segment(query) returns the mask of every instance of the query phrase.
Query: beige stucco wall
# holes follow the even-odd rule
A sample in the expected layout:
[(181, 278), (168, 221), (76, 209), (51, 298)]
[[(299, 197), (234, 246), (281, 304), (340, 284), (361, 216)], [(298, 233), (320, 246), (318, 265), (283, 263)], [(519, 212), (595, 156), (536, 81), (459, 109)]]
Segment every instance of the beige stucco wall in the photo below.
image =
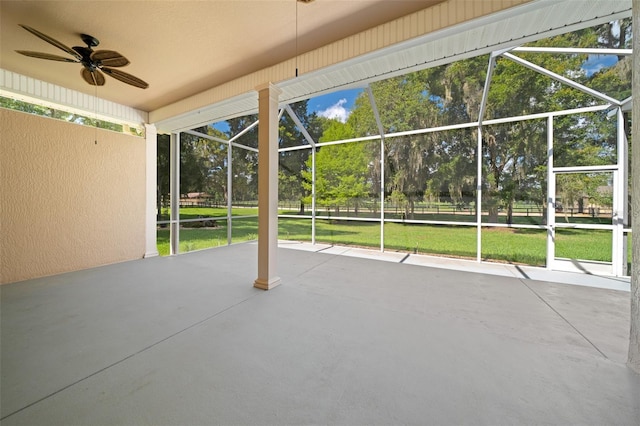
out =
[(145, 139), (87, 127), (0, 108), (0, 284), (139, 258), (143, 257), (145, 246)]

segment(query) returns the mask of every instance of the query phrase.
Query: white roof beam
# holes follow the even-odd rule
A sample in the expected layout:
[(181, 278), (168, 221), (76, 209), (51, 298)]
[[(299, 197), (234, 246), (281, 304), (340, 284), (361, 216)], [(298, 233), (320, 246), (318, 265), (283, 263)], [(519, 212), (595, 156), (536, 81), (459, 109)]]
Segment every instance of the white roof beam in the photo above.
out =
[(235, 140), (248, 132), (253, 128), (259, 124), (259, 120), (256, 120), (256, 121), (235, 135), (228, 141), (232, 142), (236, 141)]
[(598, 48), (570, 48), (548, 47), (517, 47), (512, 49), (513, 52), (542, 53), (569, 54), (579, 54), (602, 55), (631, 56), (634, 50), (630, 49), (620, 49)]
[(370, 85), (367, 85), (366, 89), (373, 113), (378, 129), (381, 138), (384, 139), (384, 134), (385, 134), (383, 126), (381, 120), (378, 108), (377, 109), (377, 104)]
[(496, 60), (496, 56), (492, 55), (490, 56), (486, 78), (479, 110), (478, 121), (479, 125), (481, 125), (485, 113), (489, 90), (492, 79), (493, 71), (495, 68)]
[(298, 117), (288, 104), (284, 108), (288, 114), (292, 119), (310, 145), (315, 148), (316, 143), (315, 142), (301, 122)]
[[(255, 152), (258, 152), (258, 149), (241, 144), (235, 143), (230, 140), (227, 140), (213, 136), (205, 134), (191, 130), (186, 130), (181, 132), (213, 141), (225, 144)], [(250, 128), (246, 128), (243, 132), (247, 131)], [(240, 134), (235, 137), (233, 138), (237, 138)], [(257, 124), (257, 122), (253, 124)]]
[(569, 86), (589, 95), (602, 100), (611, 104), (619, 106), (620, 105), (620, 101), (585, 86), (565, 77), (548, 70), (509, 53), (504, 53), (502, 56), (533, 70)]

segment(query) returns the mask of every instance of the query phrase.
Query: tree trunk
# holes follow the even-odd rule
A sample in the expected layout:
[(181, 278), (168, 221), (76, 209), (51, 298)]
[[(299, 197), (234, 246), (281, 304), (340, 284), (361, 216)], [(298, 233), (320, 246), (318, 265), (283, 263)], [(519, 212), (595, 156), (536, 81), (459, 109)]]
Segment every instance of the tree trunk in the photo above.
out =
[(162, 196), (160, 192), (159, 188), (157, 188), (156, 200), (157, 208), (157, 221), (163, 220), (161, 219), (162, 205)]
[(498, 208), (497, 206), (493, 206), (488, 209), (488, 221), (492, 223), (497, 223), (498, 221)]
[[(640, 374), (640, 237), (640, 191), (640, 185), (636, 184), (632, 186), (632, 199), (633, 203), (632, 214), (632, 233), (635, 237), (632, 241), (632, 270), (630, 286), (630, 337), (628, 357), (628, 365)], [(640, 100), (640, 76), (640, 72), (634, 72), (632, 83), (632, 94), (637, 101), (633, 103), (632, 118), (632, 169), (637, 174), (640, 170)], [(633, 69), (640, 70), (640, 37), (635, 36), (633, 40)], [(640, 28), (640, 0), (633, 0), (632, 4), (633, 28)]]
[(303, 200), (300, 200), (300, 203), (299, 214), (302, 215), (305, 213), (305, 205)]

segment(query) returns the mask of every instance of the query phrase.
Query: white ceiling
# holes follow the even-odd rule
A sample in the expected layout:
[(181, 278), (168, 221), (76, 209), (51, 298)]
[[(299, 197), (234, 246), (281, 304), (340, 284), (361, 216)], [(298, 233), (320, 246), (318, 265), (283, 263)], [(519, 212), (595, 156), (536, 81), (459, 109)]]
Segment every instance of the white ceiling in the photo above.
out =
[(101, 41), (98, 49), (116, 50), (130, 60), (131, 64), (121, 69), (148, 82), (150, 87), (145, 90), (134, 88), (107, 76), (106, 86), (98, 89), (98, 97), (145, 111), (152, 111), (238, 77), (281, 62), (295, 56), (383, 23), (428, 7), (443, 0), (316, 0), (307, 4), (289, 0), (130, 1), (55, 0), (51, 1), (2, 1), (0, 5), (0, 68), (16, 73), (92, 95), (95, 90), (80, 77), (81, 65), (37, 59), (18, 54), (14, 50), (31, 50), (65, 56), (67, 54), (24, 30), (18, 24), (28, 25), (69, 46), (83, 45), (78, 34), (87, 33)]

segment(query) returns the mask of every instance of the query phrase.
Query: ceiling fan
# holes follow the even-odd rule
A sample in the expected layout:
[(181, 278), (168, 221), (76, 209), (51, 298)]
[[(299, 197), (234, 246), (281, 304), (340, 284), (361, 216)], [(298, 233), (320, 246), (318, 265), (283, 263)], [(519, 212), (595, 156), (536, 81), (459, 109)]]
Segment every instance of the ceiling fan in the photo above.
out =
[(35, 29), (25, 25), (18, 24), (23, 28), (45, 41), (69, 54), (72, 58), (65, 57), (46, 53), (20, 50), (16, 50), (16, 52), (26, 56), (43, 59), (65, 62), (81, 63), (83, 67), (81, 74), (84, 80), (89, 84), (95, 86), (103, 86), (105, 83), (104, 73), (120, 81), (133, 86), (144, 89), (148, 88), (149, 84), (139, 78), (112, 67), (123, 67), (130, 63), (128, 59), (116, 51), (108, 50), (93, 50), (93, 47), (99, 46), (99, 41), (92, 36), (85, 34), (79, 35), (87, 47), (79, 46), (69, 47), (49, 36)]

